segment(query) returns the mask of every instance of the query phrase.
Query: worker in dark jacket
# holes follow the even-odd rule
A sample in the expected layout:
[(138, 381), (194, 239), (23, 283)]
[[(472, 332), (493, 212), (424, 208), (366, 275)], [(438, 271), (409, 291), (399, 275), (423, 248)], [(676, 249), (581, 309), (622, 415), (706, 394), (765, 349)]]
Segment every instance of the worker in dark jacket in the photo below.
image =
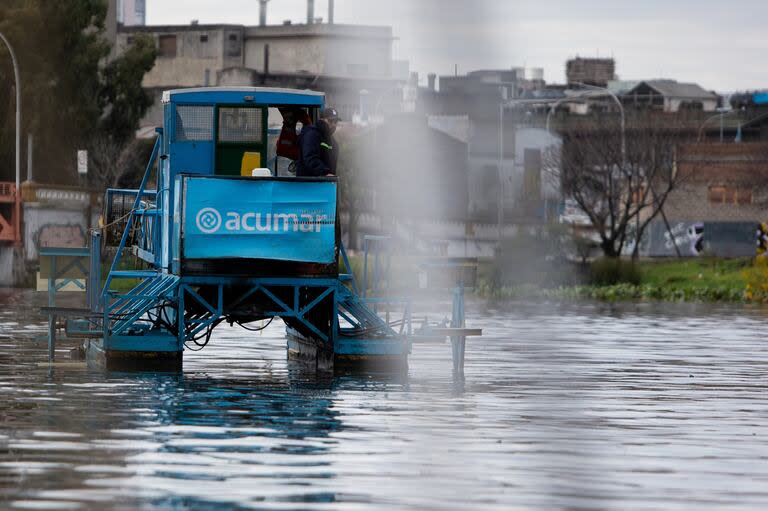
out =
[(296, 173), (297, 177), (314, 177), (335, 176), (339, 151), (336, 141), (333, 137), (340, 119), (336, 110), (332, 108), (326, 108), (321, 111), (319, 120), (315, 125), (305, 126), (302, 130), (299, 140), (301, 151)]

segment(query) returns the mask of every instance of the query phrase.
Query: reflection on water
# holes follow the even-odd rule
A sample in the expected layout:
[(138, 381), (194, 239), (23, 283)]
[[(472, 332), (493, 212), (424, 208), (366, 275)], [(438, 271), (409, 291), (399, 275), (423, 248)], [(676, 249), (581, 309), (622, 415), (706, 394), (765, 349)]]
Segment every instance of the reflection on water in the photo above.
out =
[(204, 352), (186, 354), (184, 374), (107, 374), (90, 371), (81, 363), (61, 363), (48, 370), (42, 340), (46, 325), (33, 314), (32, 294), (3, 293), (0, 330), (0, 508), (19, 509), (505, 509), (762, 509), (768, 505), (768, 431), (766, 309), (673, 305), (601, 306), (512, 305), (497, 309), (478, 304), (469, 316), (485, 329), (485, 337), (469, 342), (465, 380), (456, 382), (451, 375), (448, 346), (415, 346), (408, 376), (314, 377), (286, 365), (282, 327), (275, 323), (261, 335), (223, 328)]

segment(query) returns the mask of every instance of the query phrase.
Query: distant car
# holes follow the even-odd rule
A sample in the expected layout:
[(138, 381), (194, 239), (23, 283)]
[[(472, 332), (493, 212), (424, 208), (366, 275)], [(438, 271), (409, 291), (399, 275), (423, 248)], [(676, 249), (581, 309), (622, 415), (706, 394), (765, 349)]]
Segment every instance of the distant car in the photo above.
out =
[(588, 216), (579, 206), (575, 200), (571, 199), (566, 199), (565, 202), (563, 212), (559, 217), (560, 223), (580, 227), (592, 227), (592, 223)]

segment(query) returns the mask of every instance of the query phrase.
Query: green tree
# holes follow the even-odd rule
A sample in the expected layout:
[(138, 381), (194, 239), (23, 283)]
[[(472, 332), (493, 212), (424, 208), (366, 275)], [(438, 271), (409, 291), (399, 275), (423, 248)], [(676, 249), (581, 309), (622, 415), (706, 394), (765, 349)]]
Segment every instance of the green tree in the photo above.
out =
[(107, 133), (122, 144), (132, 139), (138, 123), (153, 102), (152, 98), (141, 86), (144, 75), (153, 68), (156, 57), (156, 51), (154, 39), (147, 35), (135, 37), (131, 47), (119, 58), (106, 65), (102, 73), (102, 83), (99, 100), (103, 115), (100, 125), (101, 130)]
[(154, 67), (156, 52), (154, 40), (149, 36), (139, 36), (120, 58), (113, 60), (103, 68), (99, 104), (102, 113), (97, 132), (91, 136), (86, 146), (89, 151), (89, 180), (93, 188), (102, 189), (116, 185), (122, 175), (135, 173), (136, 168), (143, 169), (146, 162), (146, 151), (136, 150), (146, 144), (134, 144), (134, 134), (140, 120), (153, 102), (152, 98), (141, 86), (144, 75)]
[[(47, 182), (67, 183), (74, 181), (76, 148), (89, 148), (98, 137), (106, 137), (111, 143), (123, 146), (128, 143), (151, 101), (141, 87), (142, 76), (154, 65), (155, 52), (154, 45), (141, 38), (120, 57), (108, 63), (110, 44), (105, 37), (105, 23), (107, 4), (105, 0), (5, 0), (0, 7), (0, 30), (9, 38), (17, 54), (21, 70), (22, 92), (23, 134), (30, 132), (35, 135), (35, 180)], [(12, 176), (13, 146), (14, 137), (12, 69), (7, 51), (0, 48), (0, 168), (0, 179), (6, 179)]]

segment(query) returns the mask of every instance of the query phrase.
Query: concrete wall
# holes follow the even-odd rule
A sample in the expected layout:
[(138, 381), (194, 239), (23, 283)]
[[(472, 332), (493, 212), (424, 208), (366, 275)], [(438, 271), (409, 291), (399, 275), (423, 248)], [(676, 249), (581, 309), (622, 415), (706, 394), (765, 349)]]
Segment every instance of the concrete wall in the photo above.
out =
[(141, 34), (148, 34), (157, 41), (163, 36), (176, 36), (176, 56), (158, 56), (155, 66), (144, 78), (143, 85), (147, 88), (166, 88), (204, 86), (208, 76), (208, 85), (215, 85), (216, 73), (227, 67), (238, 67), (243, 65), (243, 28), (238, 26), (201, 26), (193, 28), (183, 27), (174, 27), (143, 27), (128, 31), (124, 30), (117, 35), (118, 54), (129, 47), (131, 40)]
[(39, 249), (45, 247), (56, 247), (77, 248), (86, 246), (86, 237), (89, 226), (87, 210), (73, 209), (47, 204), (33, 203), (24, 205), (24, 248), (27, 261), (34, 261), (38, 259)]
[(270, 51), (270, 64), (269, 71), (273, 73), (286, 73), (307, 72), (311, 74), (320, 74), (324, 72), (326, 53), (325, 48), (326, 42), (317, 37), (299, 39), (287, 38), (269, 38), (247, 39), (245, 45), (245, 66), (261, 73), (264, 73), (264, 46), (269, 43)]
[[(686, 221), (672, 222), (668, 226), (661, 220), (653, 220), (644, 232), (639, 251), (641, 257), (677, 257), (678, 251), (681, 257), (698, 257), (708, 255), (719, 257), (754, 257), (760, 253), (759, 238), (762, 234), (759, 223), (753, 222), (690, 222)], [(634, 249), (634, 242), (630, 241), (623, 252), (627, 256), (631, 255)]]
[(210, 78), (209, 85), (214, 85), (217, 73), (227, 68), (244, 67), (260, 72), (264, 72), (264, 47), (269, 44), (270, 72), (281, 74), (305, 72), (316, 75), (389, 79), (392, 73), (392, 32), (390, 27), (375, 27), (318, 24), (257, 27), (247, 27), (240, 25), (193, 25), (142, 27), (124, 27), (117, 35), (117, 53), (122, 53), (139, 34), (147, 34), (159, 41), (161, 36), (176, 36), (176, 56), (159, 56), (155, 66), (144, 78), (144, 86), (148, 88), (205, 86), (206, 71)]
[(291, 73), (304, 72), (329, 76), (348, 77), (392, 78), (392, 31), (390, 27), (374, 27), (368, 26), (316, 24), (312, 25), (293, 25), (258, 27), (246, 27), (245, 32), (245, 67), (264, 72), (264, 47), (269, 44), (270, 61), (269, 66), (270, 72), (279, 73)]
[(251, 69), (239, 68), (231, 68), (220, 71), (217, 75), (216, 80), (216, 84), (220, 86), (253, 86), (256, 82), (256, 71)]
[(22, 285), (25, 276), (24, 269), (24, 264), (23, 249), (9, 244), (0, 246), (0, 287), (12, 287)]
[(28, 271), (35, 271), (41, 247), (50, 247), (81, 248), (87, 246), (87, 235), (89, 227), (97, 225), (101, 208), (98, 202), (99, 197), (85, 190), (74, 187), (41, 185), (29, 181), (22, 183), (22, 216), (23, 222), (22, 245), (0, 244), (0, 287), (20, 286), (28, 282)]
[(97, 224), (101, 208), (96, 204), (95, 197), (87, 191), (69, 187), (58, 187), (32, 184), (27, 182), (23, 186), (24, 201), (23, 206), (23, 244), (25, 259), (29, 262), (37, 261), (40, 247), (58, 247), (77, 248), (87, 246), (87, 229)]
[(260, 37), (247, 39), (245, 45), (245, 66), (264, 73), (264, 48), (268, 43), (270, 59), (269, 71), (276, 73), (287, 73), (304, 72), (334, 76), (368, 77), (387, 78), (391, 77), (391, 42), (384, 40), (333, 38), (318, 36), (309, 37)]

